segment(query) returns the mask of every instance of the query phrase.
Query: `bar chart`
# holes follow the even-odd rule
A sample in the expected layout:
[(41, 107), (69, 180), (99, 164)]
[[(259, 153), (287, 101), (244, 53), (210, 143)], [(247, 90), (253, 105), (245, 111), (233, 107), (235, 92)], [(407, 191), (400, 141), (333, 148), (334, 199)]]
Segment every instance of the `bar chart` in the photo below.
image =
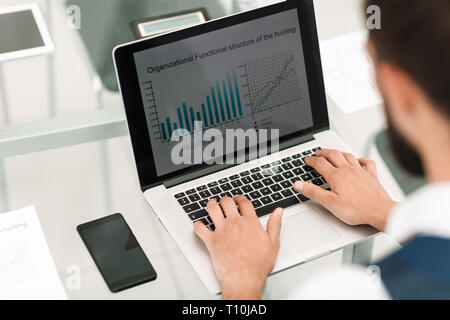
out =
[[(176, 118), (167, 117), (160, 122), (160, 128), (162, 140), (170, 140), (174, 131), (178, 129), (184, 129), (191, 133), (197, 130), (209, 128), (217, 126), (227, 122), (237, 120), (243, 116), (243, 104), (241, 100), (241, 94), (235, 68), (231, 71), (226, 73), (223, 79), (216, 79), (209, 88), (205, 88), (205, 94), (203, 102), (195, 106), (185, 101), (181, 101), (179, 105), (176, 109)], [(201, 122), (201, 126), (197, 125)]]

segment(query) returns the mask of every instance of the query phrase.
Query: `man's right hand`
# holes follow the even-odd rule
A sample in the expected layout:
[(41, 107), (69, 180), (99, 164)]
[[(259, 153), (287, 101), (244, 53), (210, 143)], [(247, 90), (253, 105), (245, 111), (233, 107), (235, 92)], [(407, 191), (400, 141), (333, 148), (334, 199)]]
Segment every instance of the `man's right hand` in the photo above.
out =
[(350, 225), (354, 225), (369, 224), (381, 231), (384, 231), (388, 216), (391, 211), (396, 204), (389, 196), (378, 179), (376, 165), (372, 160), (364, 159), (358, 159), (353, 155), (335, 150), (325, 149), (316, 152), (314, 156), (306, 159), (306, 164), (312, 167), (324, 177), (333, 191), (327, 191), (313, 184), (299, 181), (294, 184), (294, 189), (309, 198), (318, 202), (334, 214), (337, 218)]

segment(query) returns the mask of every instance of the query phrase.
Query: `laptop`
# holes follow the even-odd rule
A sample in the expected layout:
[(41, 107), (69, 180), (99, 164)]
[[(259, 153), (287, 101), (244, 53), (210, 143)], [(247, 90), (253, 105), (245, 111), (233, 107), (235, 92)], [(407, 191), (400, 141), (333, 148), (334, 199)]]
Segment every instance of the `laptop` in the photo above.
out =
[[(209, 199), (242, 194), (251, 200), (261, 223), (265, 227), (270, 214), (277, 206), (285, 209), (281, 234), (281, 247), (273, 273), (304, 263), (375, 235), (375, 230), (367, 226), (351, 227), (341, 222), (319, 204), (293, 191), (293, 183), (298, 180), (308, 181), (327, 189), (327, 182), (318, 172), (305, 164), (304, 159), (320, 148), (330, 148), (352, 152), (335, 132), (330, 130), (313, 4), (310, 0), (284, 2), (211, 21), (192, 27), (118, 46), (113, 53), (117, 76), (125, 108), (141, 190), (148, 203), (209, 291), (216, 294), (220, 292), (220, 287), (213, 270), (207, 250), (193, 231), (193, 223), (200, 220), (214, 232), (214, 226), (205, 208)], [(246, 143), (204, 158), (199, 162), (174, 160), (174, 151), (184, 139), (191, 139), (182, 147), (185, 152), (209, 148), (205, 134), (225, 134), (238, 129), (260, 132), (278, 133), (266, 141), (257, 140), (257, 149), (265, 151), (255, 157), (249, 156), (254, 148), (250, 140)], [(209, 161), (224, 158), (226, 153), (227, 159), (239, 157), (245, 161)]]

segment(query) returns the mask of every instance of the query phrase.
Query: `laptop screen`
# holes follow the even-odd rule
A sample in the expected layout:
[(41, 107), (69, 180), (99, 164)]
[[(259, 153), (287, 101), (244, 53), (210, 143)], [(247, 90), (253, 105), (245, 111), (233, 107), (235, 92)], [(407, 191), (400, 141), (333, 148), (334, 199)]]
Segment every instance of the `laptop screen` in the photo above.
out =
[(298, 14), (297, 8), (275, 14), (134, 53), (135, 62), (156, 171), (158, 176), (166, 175), (190, 166), (189, 164), (175, 164), (171, 158), (172, 150), (175, 144), (170, 138), (179, 133), (193, 136), (197, 130), (217, 129), (224, 133), (228, 129), (278, 129), (280, 138), (313, 126), (313, 117)]

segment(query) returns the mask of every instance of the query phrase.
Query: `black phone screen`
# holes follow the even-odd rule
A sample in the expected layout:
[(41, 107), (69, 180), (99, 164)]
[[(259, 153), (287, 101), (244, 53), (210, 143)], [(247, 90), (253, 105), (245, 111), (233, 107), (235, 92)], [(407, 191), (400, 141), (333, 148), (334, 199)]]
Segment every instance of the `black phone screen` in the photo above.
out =
[(78, 226), (77, 230), (88, 249), (103, 277), (111, 291), (115, 292), (149, 281), (156, 279), (156, 273), (136, 239), (134, 235), (121, 214), (116, 214)]

